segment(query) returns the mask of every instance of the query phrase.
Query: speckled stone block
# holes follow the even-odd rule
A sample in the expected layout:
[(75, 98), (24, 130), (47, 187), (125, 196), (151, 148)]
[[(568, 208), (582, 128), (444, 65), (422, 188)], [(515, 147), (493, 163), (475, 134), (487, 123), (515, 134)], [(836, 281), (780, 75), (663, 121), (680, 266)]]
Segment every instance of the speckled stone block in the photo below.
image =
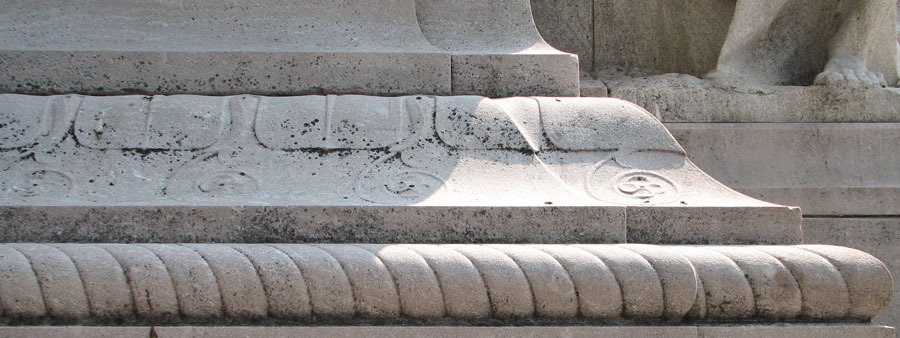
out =
[(153, 96), (36, 96), (1, 94), (0, 99), (0, 213), (4, 220), (0, 234), (13, 241), (316, 242), (520, 242), (779, 243), (799, 243), (799, 211), (745, 197), (714, 181), (693, 164), (663, 125), (644, 109), (625, 101), (609, 98), (520, 97), (493, 99), (477, 96), (416, 96), (388, 97), (348, 95), (271, 97), (246, 95), (234, 96), (161, 95)]

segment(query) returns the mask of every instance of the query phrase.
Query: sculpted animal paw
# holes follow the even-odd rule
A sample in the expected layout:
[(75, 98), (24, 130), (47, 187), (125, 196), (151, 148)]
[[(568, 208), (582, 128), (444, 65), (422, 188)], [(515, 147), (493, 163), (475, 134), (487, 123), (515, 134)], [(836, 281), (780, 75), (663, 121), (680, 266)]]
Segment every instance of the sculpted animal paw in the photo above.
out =
[(817, 75), (814, 85), (836, 86), (842, 86), (854, 88), (882, 88), (887, 87), (887, 83), (883, 74), (866, 70), (861, 70), (849, 68), (839, 68), (835, 69), (830, 68)]

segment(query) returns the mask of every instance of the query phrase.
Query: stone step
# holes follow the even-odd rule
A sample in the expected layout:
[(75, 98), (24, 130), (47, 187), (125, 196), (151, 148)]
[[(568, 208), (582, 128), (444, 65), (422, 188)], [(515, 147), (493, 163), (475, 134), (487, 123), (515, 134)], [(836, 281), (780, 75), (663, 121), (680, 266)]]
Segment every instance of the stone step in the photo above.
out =
[(7, 4), (0, 15), (0, 68), (5, 69), (0, 79), (0, 92), (43, 94), (59, 93), (108, 94), (278, 94), (346, 93), (392, 95), (425, 94), (475, 94), (491, 96), (538, 95), (578, 96), (578, 57), (555, 50), (542, 40), (534, 25), (528, 0), (487, 1), (343, 0), (286, 1), (282, 0), (214, 2), (195, 0), (168, 2), (128, 1), (79, 3), (57, 0), (39, 0)]
[[(131, 241), (295, 241), (384, 242), (396, 237), (415, 242), (466, 241), (551, 242), (759, 243), (798, 243), (801, 239), (799, 210), (748, 198), (714, 181), (694, 165), (661, 123), (640, 107), (617, 99), (524, 97), (495, 99), (473, 96), (432, 97), (316, 96), (277, 97), (243, 96), (33, 96), (0, 94), (3, 127), (0, 131), (0, 203), (5, 223), (0, 234), (19, 241), (116, 241), (132, 235)], [(142, 234), (127, 234), (124, 223), (149, 230)]]
[(152, 326), (136, 326), (126, 327), (104, 326), (20, 326), (0, 327), (0, 335), (19, 337), (47, 337), (56, 336), (79, 337), (259, 337), (287, 338), (300, 337), (446, 337), (516, 337), (520, 336), (535, 337), (642, 337), (661, 336), (677, 338), (725, 337), (744, 338), (764, 337), (837, 338), (851, 337), (860, 338), (887, 338), (894, 337), (895, 330), (891, 327), (863, 324), (781, 325), (752, 324), (746, 325), (672, 325), (662, 326), (615, 326), (553, 325), (516, 327), (508, 326), (459, 326), (455, 325), (437, 326)]
[(217, 324), (249, 324), (267, 320), (324, 324), (459, 323), (597, 323), (635, 320), (643, 324), (688, 321), (723, 323), (787, 321), (841, 323), (868, 321), (888, 305), (892, 288), (891, 275), (882, 263), (868, 254), (849, 248), (815, 245), (789, 246), (741, 246), (563, 245), (381, 244), (377, 245), (299, 244), (1, 244), (0, 249), (0, 301), (3, 321), (48, 323)]

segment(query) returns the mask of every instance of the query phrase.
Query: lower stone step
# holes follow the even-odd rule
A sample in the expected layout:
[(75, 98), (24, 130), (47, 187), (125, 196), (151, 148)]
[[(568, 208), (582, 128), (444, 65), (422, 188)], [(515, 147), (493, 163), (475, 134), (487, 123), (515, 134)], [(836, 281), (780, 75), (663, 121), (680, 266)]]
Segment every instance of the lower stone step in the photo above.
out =
[(65, 336), (70, 337), (362, 337), (514, 337), (518, 336), (537, 337), (672, 337), (676, 338), (723, 337), (739, 338), (743, 337), (842, 338), (846, 337), (865, 338), (893, 338), (895, 330), (890, 327), (858, 324), (842, 325), (813, 325), (794, 324), (790, 325), (646, 326), (546, 326), (512, 327), (440, 326), (436, 327), (408, 326), (383, 326), (379, 327), (365, 326), (312, 327), (290, 326), (273, 327), (255, 326), (166, 326), (152, 327), (146, 326), (130, 327), (85, 326), (0, 327), (0, 336), (35, 337)]
[(888, 305), (892, 291), (891, 275), (881, 262), (864, 252), (842, 247), (814, 245), (784, 246), (661, 246), (632, 244), (610, 245), (586, 244), (568, 245), (374, 244), (25, 244), (0, 244), (0, 320), (17, 325), (48, 323), (102, 324), (106, 323), (157, 324), (241, 324), (272, 323), (416, 325), (650, 323), (691, 323), (794, 322), (853, 323), (870, 320)]

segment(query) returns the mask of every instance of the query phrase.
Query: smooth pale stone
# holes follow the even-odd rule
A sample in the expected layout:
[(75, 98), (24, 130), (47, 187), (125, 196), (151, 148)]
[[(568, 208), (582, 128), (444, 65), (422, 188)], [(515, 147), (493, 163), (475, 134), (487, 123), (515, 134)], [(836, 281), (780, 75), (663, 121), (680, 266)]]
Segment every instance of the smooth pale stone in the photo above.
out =
[(852, 317), (865, 318), (874, 317), (890, 304), (892, 293), (890, 289), (872, 288), (872, 285), (892, 282), (891, 276), (884, 264), (876, 260), (872, 260), (870, 255), (860, 251), (847, 248), (821, 245), (805, 245), (798, 248), (810, 251), (827, 259), (839, 271), (846, 282), (849, 294), (850, 307), (848, 315)]
[(611, 270), (616, 276), (617, 281), (622, 292), (623, 317), (639, 320), (646, 318), (656, 318), (662, 316), (665, 310), (664, 290), (658, 275), (650, 263), (641, 256), (624, 248), (612, 246), (594, 246), (581, 244), (573, 247), (587, 251), (601, 259)]
[(268, 245), (242, 244), (236, 245), (231, 247), (246, 256), (253, 264), (262, 281), (268, 303), (268, 314), (276, 318), (302, 318), (311, 316), (311, 307), (310, 298), (306, 284), (299, 268), (288, 255), (281, 251)]
[(735, 263), (746, 275), (754, 294), (755, 308), (757, 315), (768, 318), (779, 319), (796, 317), (801, 313), (803, 301), (800, 287), (788, 269), (782, 263), (772, 256), (756, 250), (751, 247), (743, 248), (737, 247), (725, 249), (718, 247), (708, 248), (727, 257)]
[(10, 317), (29, 318), (34, 318), (46, 315), (47, 311), (40, 286), (35, 273), (28, 258), (17, 250), (6, 245), (0, 245), (0, 258), (4, 262), (0, 269), (0, 303), (3, 309), (1, 315)]
[(178, 296), (180, 314), (188, 318), (195, 318), (199, 320), (220, 318), (225, 315), (220, 288), (216, 277), (207, 261), (193, 249), (179, 245), (153, 244), (142, 244), (141, 247), (154, 253), (165, 265)]
[(706, 306), (706, 317), (712, 319), (728, 320), (728, 319), (748, 317), (756, 314), (755, 301), (752, 289), (743, 272), (736, 264), (725, 256), (713, 251), (705, 249), (701, 246), (695, 247), (679, 247), (678, 251), (684, 256), (691, 261), (696, 270), (697, 275), (702, 281)]
[(124, 269), (130, 283), (131, 291), (134, 300), (135, 312), (140, 317), (159, 320), (164, 320), (180, 315), (178, 293), (175, 289), (171, 278), (165, 264), (152, 252), (139, 246), (120, 244), (99, 244), (98, 246), (110, 253)]
[(58, 249), (44, 244), (6, 244), (10, 247), (18, 251), (28, 258), (39, 283), (49, 315), (66, 319), (83, 318), (90, 315), (90, 305), (84, 284), (80, 277), (76, 267), (69, 256)]
[(564, 245), (532, 245), (533, 248), (544, 251), (559, 262), (570, 276), (574, 285), (578, 298), (579, 314), (588, 318), (613, 319), (621, 317), (624, 309), (624, 304), (622, 298), (622, 292), (615, 275), (606, 264), (597, 257), (584, 250)]
[[(667, 125), (691, 156), (692, 160), (720, 182), (748, 195), (777, 203), (800, 206), (805, 215), (894, 215), (900, 212), (900, 204), (894, 203), (900, 196), (900, 174), (892, 168), (900, 167), (900, 161), (893, 153), (893, 145), (900, 144), (900, 123), (824, 123), (671, 123)], [(721, 156), (727, 153), (736, 156)]]
[(802, 293), (803, 301), (802, 311), (803, 315), (815, 318), (827, 319), (847, 316), (851, 305), (848, 287), (840, 272), (826, 259), (821, 256), (810, 251), (792, 247), (762, 246), (755, 249), (771, 255), (779, 260), (790, 270), (798, 284)]
[(575, 287), (571, 277), (562, 265), (551, 256), (539, 250), (523, 246), (495, 244), (487, 246), (500, 251), (515, 261), (525, 274), (534, 296), (536, 316), (550, 318), (569, 318), (578, 315), (578, 304)]
[(467, 257), (479, 271), (484, 281), (491, 303), (493, 316), (499, 318), (512, 319), (534, 316), (535, 310), (534, 295), (524, 271), (510, 257), (498, 250), (483, 246), (475, 246), (455, 244), (447, 244), (442, 247), (454, 250)]
[(670, 251), (657, 246), (636, 244), (619, 245), (640, 255), (648, 261), (656, 271), (662, 286), (665, 297), (665, 308), (663, 314), (666, 319), (679, 320), (685, 316), (695, 302), (698, 295), (697, 273), (691, 263), (685, 258)]
[[(130, 1), (113, 4), (102, 3), (77, 6), (61, 1), (19, 2), (4, 14), (5, 34), (0, 34), (0, 41), (5, 50), (0, 53), (0, 62), (8, 71), (0, 85), (8, 91), (39, 93), (66, 92), (86, 92), (102, 94), (138, 93), (200, 93), (217, 94), (254, 92), (275, 94), (300, 93), (367, 93), (371, 94), (450, 93), (450, 56), (431, 45), (419, 29), (414, 0), (316, 1), (293, 2), (277, 0), (231, 5), (190, 1), (178, 5), (166, 3), (152, 4)], [(35, 22), (51, 22), (46, 26)]]
[(361, 248), (350, 245), (318, 244), (314, 246), (333, 256), (340, 264), (352, 287), (355, 300), (356, 315), (365, 318), (394, 318), (401, 314), (401, 305), (397, 288), (390, 273), (382, 261), (373, 253)]
[(298, 266), (309, 290), (311, 306), (313, 314), (327, 318), (342, 318), (353, 317), (356, 313), (354, 292), (347, 275), (334, 256), (323, 250), (310, 245), (301, 245), (273, 244), (272, 246), (288, 255)]
[(845, 246), (861, 250), (876, 257), (886, 265), (894, 280), (893, 285), (893, 296), (889, 306), (873, 319), (873, 323), (897, 327), (900, 322), (900, 295), (900, 278), (896, 278), (900, 275), (900, 245), (897, 244), (897, 240), (900, 236), (900, 218), (883, 218), (877, 217), (855, 218), (848, 217), (846, 218), (808, 218), (804, 220), (803, 228), (805, 243), (812, 244), (824, 244)]
[(451, 55), (452, 86), (454, 95), (475, 94), (496, 97), (530, 95), (579, 96), (578, 56), (561, 52), (548, 45), (541, 37), (535, 26), (529, 0), (469, 1), (436, 1), (416, 0), (416, 12), (423, 35), (438, 49), (448, 51)]
[(368, 250), (376, 255), (390, 272), (393, 279), (396, 284), (402, 313), (413, 318), (420, 318), (431, 319), (445, 317), (445, 301), (435, 272), (430, 268), (428, 262), (414, 251), (396, 245), (359, 244), (358, 247)]
[(92, 316), (100, 318), (120, 318), (127, 317), (134, 312), (132, 294), (125, 273), (119, 263), (109, 253), (98, 247), (87, 245), (59, 244), (54, 246), (68, 256), (74, 264), (81, 279), (90, 307)]
[(216, 278), (222, 297), (223, 310), (226, 316), (239, 320), (245, 320), (268, 317), (268, 303), (261, 279), (251, 262), (242, 254), (232, 248), (220, 245), (191, 244), (187, 246), (198, 253), (206, 261)]
[(415, 252), (423, 258), (434, 272), (439, 282), (447, 315), (453, 318), (466, 319), (472, 319), (487, 318), (491, 316), (491, 304), (486, 286), (477, 267), (465, 256), (453, 250), (437, 245), (408, 244), (401, 246)]

